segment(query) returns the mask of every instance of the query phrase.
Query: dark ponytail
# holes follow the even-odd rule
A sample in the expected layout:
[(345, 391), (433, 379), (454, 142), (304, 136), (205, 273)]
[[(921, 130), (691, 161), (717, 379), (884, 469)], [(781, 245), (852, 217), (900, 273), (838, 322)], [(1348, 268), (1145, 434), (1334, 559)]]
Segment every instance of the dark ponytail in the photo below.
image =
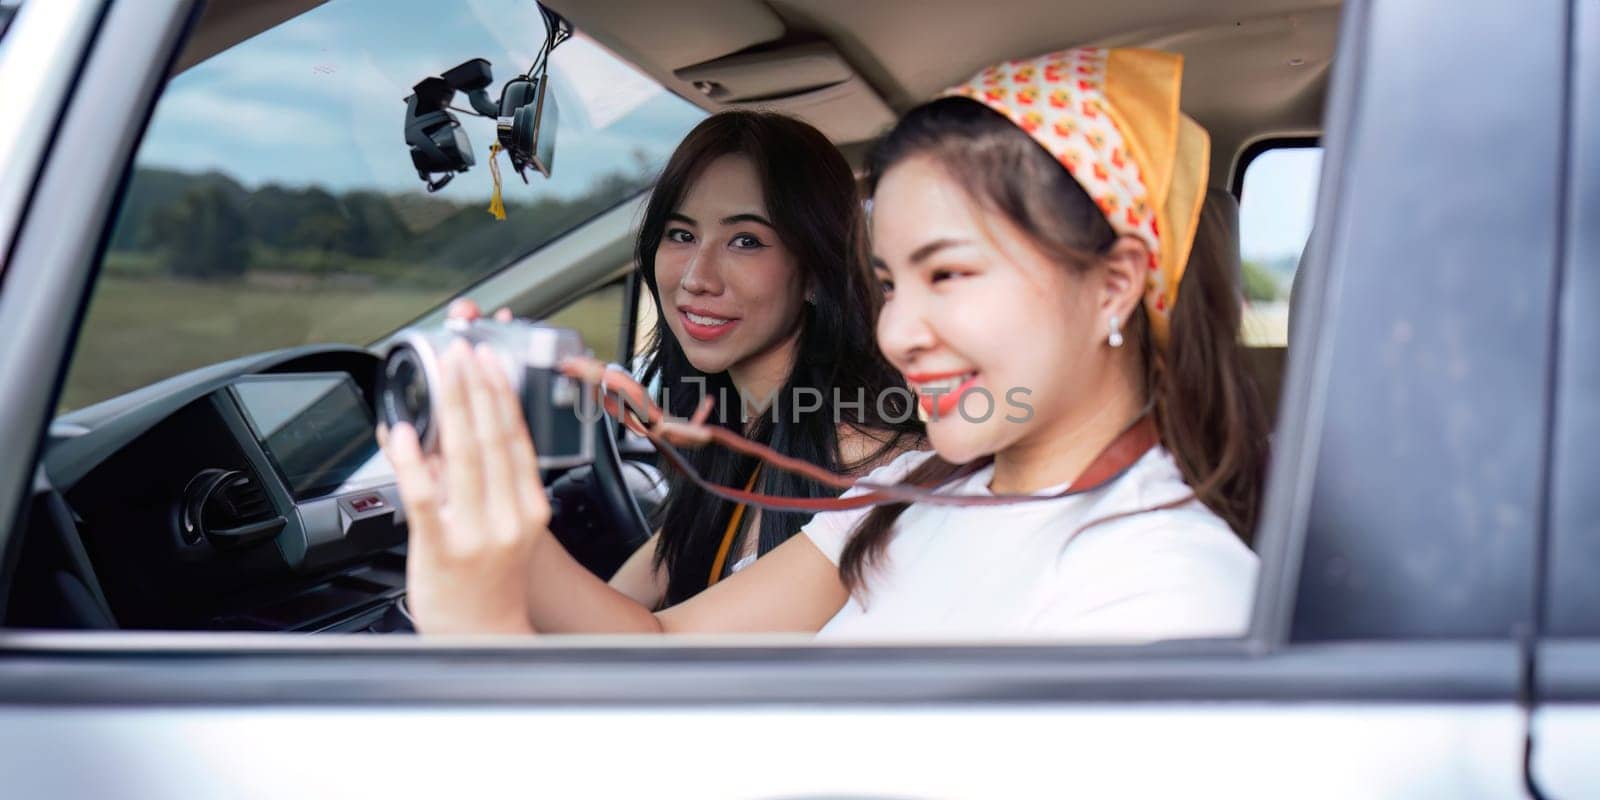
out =
[[(1241, 313), (1238, 278), (1229, 267), (1227, 230), (1211, 209), (1202, 212), (1201, 224), (1170, 321), (1171, 341), (1166, 353), (1155, 348), (1141, 303), (1123, 331), (1142, 353), (1147, 396), (1152, 400), (1160, 437), (1195, 496), (1247, 541), (1255, 524), (1266, 457), (1267, 421), (1238, 339)], [(911, 110), (869, 155), (867, 186), (869, 196), (890, 167), (915, 156), (933, 159), (980, 204), (1006, 218), (1063, 266), (1083, 271), (1110, 252), (1118, 236), (1089, 195), (1049, 153), (1007, 119), (978, 102), (959, 97), (936, 100)], [(847, 543), (840, 560), (841, 578), (853, 593), (865, 587), (866, 573), (884, 558), (894, 523), (907, 505), (883, 505), (868, 513)], [(957, 467), (934, 456), (907, 475), (907, 483), (936, 487), (981, 469), (991, 458)], [(870, 275), (870, 262), (859, 258), (860, 269)]]

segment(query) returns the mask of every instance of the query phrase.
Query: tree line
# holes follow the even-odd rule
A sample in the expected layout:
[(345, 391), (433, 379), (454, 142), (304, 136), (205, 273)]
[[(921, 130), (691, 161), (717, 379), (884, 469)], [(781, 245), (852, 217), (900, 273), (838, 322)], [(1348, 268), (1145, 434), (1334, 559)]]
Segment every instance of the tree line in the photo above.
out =
[(598, 178), (584, 194), (571, 198), (544, 197), (527, 203), (506, 198), (507, 219), (500, 222), (486, 211), (486, 201), (464, 202), (419, 192), (331, 191), (318, 187), (289, 187), (269, 183), (253, 189), (220, 172), (192, 173), (160, 168), (138, 168), (132, 176), (109, 245), (108, 268), (205, 280), (236, 280), (251, 271), (320, 275), (365, 274), (399, 285), (459, 285), (464, 276), (484, 275), (648, 186), (650, 176), (639, 166), (632, 173), (618, 172)]

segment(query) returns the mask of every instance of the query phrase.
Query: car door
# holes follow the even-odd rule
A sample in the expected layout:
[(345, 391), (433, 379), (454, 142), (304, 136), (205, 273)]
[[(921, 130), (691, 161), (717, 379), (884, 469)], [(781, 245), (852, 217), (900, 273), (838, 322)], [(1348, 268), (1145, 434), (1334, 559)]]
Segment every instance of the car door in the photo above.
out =
[[(1307, 260), (1301, 337), (1293, 343), (1259, 548), (1264, 572), (1251, 633), (1244, 640), (1177, 642), (1144, 647), (1063, 647), (1050, 644), (822, 647), (792, 639), (687, 641), (564, 639), (505, 641), (324, 637), (6, 632), (0, 640), (0, 772), (17, 796), (195, 796), (539, 794), (553, 796), (1058, 796), (1064, 794), (1263, 796), (1514, 796), (1524, 789), (1524, 652), (1519, 635), (1534, 622), (1550, 395), (1551, 315), (1557, 284), (1567, 6), (1349, 1), (1327, 114), (1317, 242)], [(67, 5), (97, 19), (81, 76), (20, 222), (0, 296), (0, 365), (7, 374), (54, 376), (0, 394), (0, 421), (20, 445), (0, 456), (0, 519), (10, 519), (28, 490), (37, 448), (105, 232), (108, 207), (190, 7), (174, 0)], [(1517, 113), (1484, 114), (1485, 91)]]

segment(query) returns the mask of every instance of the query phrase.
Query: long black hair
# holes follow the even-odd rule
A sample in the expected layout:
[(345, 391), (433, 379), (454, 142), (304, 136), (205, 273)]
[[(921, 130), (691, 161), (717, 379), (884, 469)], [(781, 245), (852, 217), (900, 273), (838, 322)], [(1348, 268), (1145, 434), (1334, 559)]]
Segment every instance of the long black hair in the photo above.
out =
[[(659, 381), (658, 400), (673, 415), (690, 417), (705, 392), (717, 400), (720, 411), (711, 420), (789, 455), (834, 471), (852, 471), (916, 440), (921, 431), (900, 376), (879, 354), (872, 326), (873, 288), (855, 267), (865, 240), (862, 203), (851, 169), (834, 145), (815, 128), (794, 118), (771, 112), (731, 111), (707, 117), (688, 134), (664, 167), (645, 210), (636, 245), (636, 260), (658, 310), (644, 378)], [(707, 374), (695, 369), (669, 328), (656, 279), (655, 257), (668, 221), (689, 188), (711, 162), (728, 154), (748, 157), (760, 175), (766, 209), (781, 242), (793, 254), (814, 302), (803, 303), (796, 361), (772, 405), (747, 426), (742, 419), (740, 397), (726, 372)], [(669, 576), (664, 605), (679, 603), (707, 587), (716, 553), (735, 505), (711, 496), (675, 472), (669, 480), (669, 497), (654, 521), (662, 531), (654, 561)], [(742, 487), (755, 471), (755, 460), (711, 447), (687, 451), (687, 457), (703, 477), (722, 485)], [(756, 552), (763, 555), (796, 533), (810, 517), (802, 512), (763, 512)], [(837, 491), (774, 469), (763, 469), (755, 488), (766, 493), (806, 497), (832, 496)], [(839, 421), (862, 430), (884, 444), (864, 458), (845, 464), (839, 448)], [(794, 413), (797, 400), (809, 409), (819, 398), (824, 406), (818, 412)]]

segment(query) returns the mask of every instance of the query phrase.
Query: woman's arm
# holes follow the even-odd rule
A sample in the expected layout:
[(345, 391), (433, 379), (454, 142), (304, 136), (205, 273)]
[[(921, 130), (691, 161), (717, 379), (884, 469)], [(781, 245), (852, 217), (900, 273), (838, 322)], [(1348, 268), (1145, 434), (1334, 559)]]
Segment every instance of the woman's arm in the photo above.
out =
[[(657, 568), (654, 560), (661, 533), (658, 529), (649, 540), (632, 554), (609, 581), (610, 586), (646, 608), (658, 608), (667, 594), (668, 576), (664, 569)], [(914, 437), (904, 436), (895, 447), (884, 447), (895, 435), (890, 432), (860, 429), (841, 423), (839, 430), (839, 446), (842, 464), (857, 466), (853, 473), (862, 475), (890, 461), (922, 442)], [(757, 508), (750, 518), (749, 530), (759, 530), (761, 512)], [(539, 617), (534, 615), (534, 624), (543, 630)]]
[[(611, 610), (596, 619), (572, 608), (573, 598), (566, 593), (589, 591), (585, 586), (574, 587), (571, 582), (579, 579), (567, 572), (573, 568), (588, 574), (587, 569), (576, 562), (554, 536), (544, 533), (535, 548), (532, 581), (527, 598), (528, 616), (534, 628), (542, 632), (602, 632)], [(659, 538), (659, 531), (632, 554), (606, 585), (647, 612), (659, 607), (666, 592), (666, 574), (655, 567), (653, 557)], [(618, 630), (637, 630), (630, 626)]]
[(465, 632), (535, 630), (550, 632), (770, 632), (819, 630), (848, 597), (831, 561), (804, 536), (796, 536), (747, 569), (685, 603), (657, 614), (605, 583), (575, 561), (548, 530), (549, 508), (519, 400), (487, 349), (475, 354), (460, 340), (443, 355), (441, 384), (435, 396), (435, 415), (441, 441), (440, 478), (435, 478), (423, 458), (415, 432), (404, 424), (388, 434), (385, 451), (394, 464), (409, 527), (408, 596), (419, 630)]
[(661, 535), (659, 529), (626, 560), (609, 581), (610, 586), (641, 605), (653, 609), (659, 607), (667, 592), (667, 575), (665, 569), (658, 569), (655, 563), (655, 555)]
[(839, 577), (838, 569), (804, 533), (795, 535), (750, 565), (682, 603), (656, 614), (667, 632), (707, 632), (730, 633), (817, 632), (843, 607), (848, 598), (848, 592)]
[(804, 535), (795, 536), (750, 566), (678, 605), (653, 614), (644, 606), (603, 582), (571, 558), (552, 535), (545, 534), (534, 551), (529, 587), (529, 606), (541, 610), (533, 622), (540, 633), (742, 633), (817, 632), (844, 604), (848, 595), (832, 562)]

